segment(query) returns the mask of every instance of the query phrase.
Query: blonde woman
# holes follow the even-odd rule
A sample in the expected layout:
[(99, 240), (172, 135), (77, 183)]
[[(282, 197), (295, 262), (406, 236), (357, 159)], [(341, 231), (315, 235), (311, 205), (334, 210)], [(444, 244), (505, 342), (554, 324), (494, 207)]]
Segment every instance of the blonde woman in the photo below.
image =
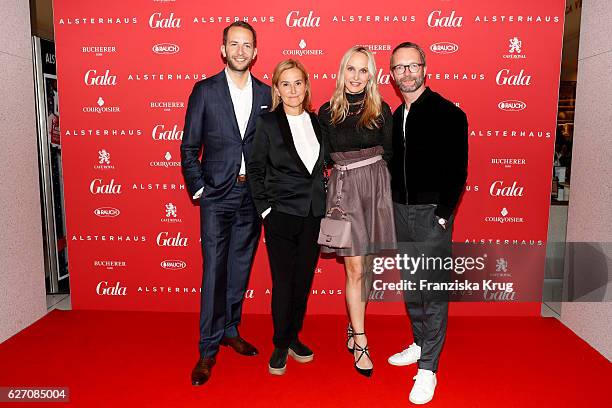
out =
[(259, 119), (247, 172), (254, 204), (263, 219), (267, 249), (272, 277), (272, 312), (274, 332), (273, 341), (275, 347), (269, 361), (268, 370), (272, 375), (283, 375), (286, 370), (286, 362), (288, 355), (300, 363), (312, 361), (315, 353), (298, 338), (307, 308), (307, 302), (319, 253), (318, 237), (321, 219), (325, 211), (325, 193), (324, 186), (322, 137), (316, 114), (310, 112), (310, 82), (305, 68), (299, 61), (290, 59), (280, 62), (275, 68), (272, 79), (272, 111), (261, 115)]
[(327, 208), (332, 208), (339, 203), (351, 223), (351, 244), (349, 248), (334, 248), (322, 246), (322, 253), (334, 253), (344, 259), (346, 278), (346, 300), (349, 319), (347, 347), (354, 357), (354, 364), (357, 372), (367, 377), (371, 376), (373, 369), (364, 325), (366, 304), (371, 283), (366, 279), (371, 256), (384, 250), (396, 248), (396, 244), (390, 186), (390, 177), (387, 165), (392, 155), (392, 114), (390, 108), (382, 99), (377, 88), (375, 59), (367, 48), (356, 46), (348, 50), (341, 61), (335, 90), (330, 100), (319, 109), (319, 118), (324, 138), (326, 159), (334, 165), (328, 185)]

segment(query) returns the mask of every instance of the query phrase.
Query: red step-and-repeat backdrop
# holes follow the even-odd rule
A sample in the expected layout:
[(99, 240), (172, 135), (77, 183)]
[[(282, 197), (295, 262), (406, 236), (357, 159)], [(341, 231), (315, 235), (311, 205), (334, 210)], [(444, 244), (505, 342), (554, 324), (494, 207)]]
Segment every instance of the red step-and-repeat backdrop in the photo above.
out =
[[(204, 2), (181, 0), (148, 0), (91, 2), (54, 0), (54, 13), (61, 120), (61, 137), (72, 304), (75, 309), (194, 311), (199, 309), (202, 262), (198, 207), (189, 199), (180, 170), (180, 146), (188, 97), (194, 83), (224, 69), (220, 51), (223, 28), (237, 20), (249, 21), (258, 33), (258, 58), (251, 72), (269, 85), (274, 65), (286, 58), (299, 58), (310, 72), (316, 108), (329, 99), (334, 87), (340, 58), (349, 47), (359, 44), (368, 47), (375, 55), (378, 68), (376, 75), (384, 99), (394, 108), (401, 104), (389, 74), (390, 53), (400, 41), (418, 42), (428, 53), (427, 85), (464, 109), (469, 119), (469, 174), (454, 233), (454, 241), (503, 248), (531, 248), (539, 255), (528, 262), (498, 260), (497, 269), (542, 280), (544, 264), (564, 16), (564, 0), (502, 0), (350, 2), (350, 6), (328, 1), (261, 1)], [(344, 276), (342, 264), (334, 259), (320, 260), (309, 304), (309, 313), (344, 313)], [(264, 242), (259, 246), (245, 302), (245, 311), (267, 313), (270, 301), (270, 277)], [(380, 303), (372, 308), (379, 313), (402, 313), (398, 305)]]

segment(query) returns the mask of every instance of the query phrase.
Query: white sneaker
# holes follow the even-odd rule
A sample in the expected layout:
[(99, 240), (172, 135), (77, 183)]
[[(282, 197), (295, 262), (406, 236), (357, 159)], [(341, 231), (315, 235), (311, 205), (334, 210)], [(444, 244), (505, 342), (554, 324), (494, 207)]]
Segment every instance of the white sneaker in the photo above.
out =
[(406, 349), (389, 357), (388, 360), (389, 364), (397, 366), (404, 366), (412, 364), (416, 362), (420, 359), (421, 353), (421, 347), (413, 343)]
[(409, 395), (409, 401), (417, 405), (425, 404), (432, 400), (437, 382), (435, 373), (429, 370), (418, 369), (417, 375), (413, 377), (415, 383)]

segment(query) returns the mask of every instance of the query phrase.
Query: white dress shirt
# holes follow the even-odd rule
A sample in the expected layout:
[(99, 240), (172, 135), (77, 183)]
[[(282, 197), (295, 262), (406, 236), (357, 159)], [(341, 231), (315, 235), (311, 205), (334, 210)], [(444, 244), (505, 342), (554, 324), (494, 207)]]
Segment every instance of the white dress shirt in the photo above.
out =
[[(253, 97), (251, 73), (248, 73), (247, 82), (243, 88), (239, 88), (231, 79), (226, 67), (225, 72), (236, 119), (239, 129), (241, 137), (244, 139), (245, 134), (251, 112)], [(242, 154), (240, 171), (239, 174), (246, 175), (246, 167), (244, 158), (244, 154)]]
[[(286, 115), (288, 120), (295, 147), (300, 158), (311, 175), (319, 155), (320, 145), (315, 133), (309, 113), (305, 111), (298, 115)], [(265, 218), (271, 210), (271, 208), (267, 208), (262, 214), (262, 218)]]
[(287, 117), (293, 138), (294, 144), (300, 158), (309, 172), (311, 174), (319, 155), (320, 146), (312, 125), (311, 119), (309, 113), (305, 111), (301, 114), (296, 116), (292, 115), (287, 115)]
[[(252, 108), (253, 95), (251, 74), (249, 72), (247, 80), (244, 88), (239, 88), (231, 79), (226, 66), (225, 73), (232, 102), (236, 119), (238, 126), (241, 138), (244, 139), (245, 134)], [(238, 174), (242, 175), (246, 174), (246, 168), (244, 156), (244, 153), (242, 153), (240, 170)], [(198, 199), (201, 195), (204, 189), (202, 188), (197, 191), (193, 198)]]

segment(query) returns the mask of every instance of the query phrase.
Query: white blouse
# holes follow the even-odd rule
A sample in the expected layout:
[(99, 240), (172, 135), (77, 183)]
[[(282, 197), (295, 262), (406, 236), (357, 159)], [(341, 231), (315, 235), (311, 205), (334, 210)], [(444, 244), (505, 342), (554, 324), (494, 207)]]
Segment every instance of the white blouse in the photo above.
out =
[(301, 115), (287, 115), (287, 117), (293, 138), (294, 144), (300, 158), (309, 172), (311, 173), (316, 163), (319, 156), (320, 146), (314, 130), (312, 124), (310, 116), (305, 110)]

